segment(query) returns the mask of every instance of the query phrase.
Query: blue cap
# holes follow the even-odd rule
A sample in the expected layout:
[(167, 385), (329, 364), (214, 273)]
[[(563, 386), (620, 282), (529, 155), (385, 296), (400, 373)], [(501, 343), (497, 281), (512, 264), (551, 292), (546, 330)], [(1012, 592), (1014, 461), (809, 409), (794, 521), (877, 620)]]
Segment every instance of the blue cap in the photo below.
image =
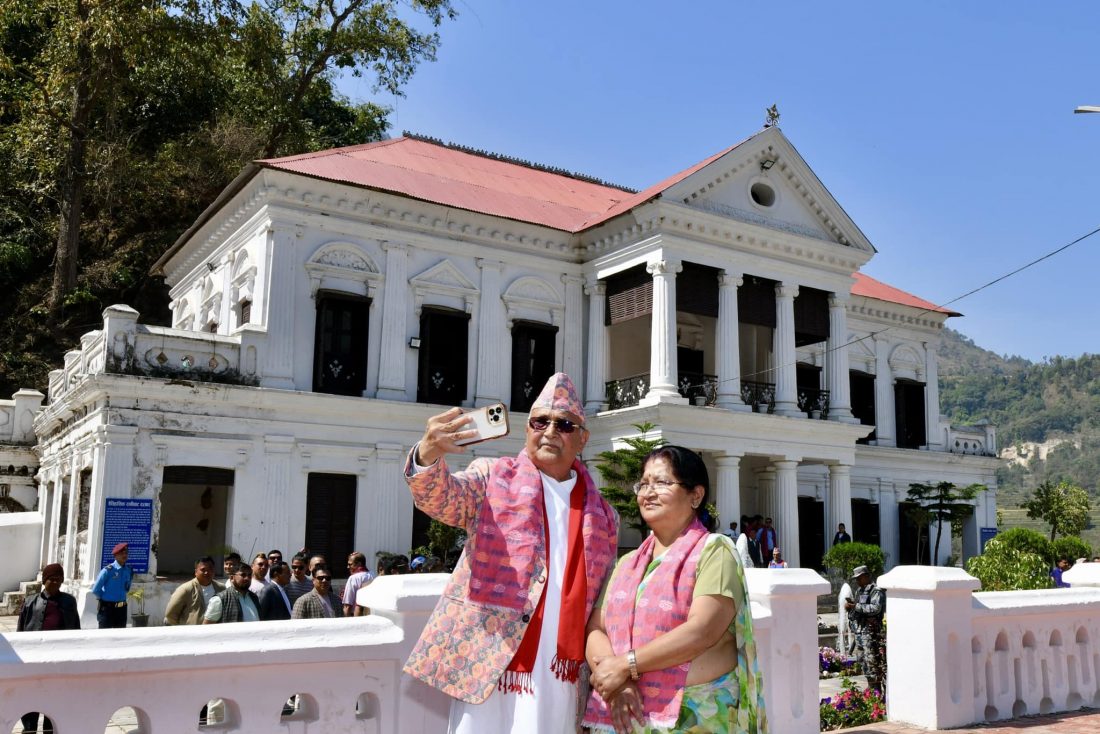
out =
[(409, 569), (414, 569), (418, 568), (424, 564), (426, 560), (424, 556), (417, 556), (412, 559), (409, 565)]

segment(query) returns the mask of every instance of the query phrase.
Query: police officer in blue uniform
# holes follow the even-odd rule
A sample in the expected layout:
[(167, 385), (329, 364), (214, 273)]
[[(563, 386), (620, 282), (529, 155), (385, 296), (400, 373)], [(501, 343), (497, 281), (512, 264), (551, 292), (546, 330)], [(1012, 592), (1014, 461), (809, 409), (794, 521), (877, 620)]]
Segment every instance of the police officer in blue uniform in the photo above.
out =
[(116, 544), (112, 550), (115, 561), (102, 569), (98, 576), (92, 589), (92, 593), (98, 600), (97, 620), (100, 629), (111, 628), (125, 628), (127, 624), (127, 595), (131, 587), (132, 577), (132, 569), (126, 565), (128, 554), (128, 544), (124, 542)]

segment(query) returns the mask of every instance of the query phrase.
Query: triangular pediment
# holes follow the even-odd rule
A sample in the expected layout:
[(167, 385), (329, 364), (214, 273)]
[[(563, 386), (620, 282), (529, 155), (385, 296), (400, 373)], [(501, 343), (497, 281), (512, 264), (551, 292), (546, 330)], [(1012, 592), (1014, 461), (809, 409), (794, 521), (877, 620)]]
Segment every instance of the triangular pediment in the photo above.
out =
[(450, 260), (444, 260), (427, 269), (411, 279), (410, 284), (415, 288), (466, 293), (477, 293), (477, 288)]
[(761, 132), (672, 185), (662, 193), (661, 198), (678, 202), (709, 213), (874, 253), (873, 246), (823, 185), (798, 152), (778, 129), (773, 127)]

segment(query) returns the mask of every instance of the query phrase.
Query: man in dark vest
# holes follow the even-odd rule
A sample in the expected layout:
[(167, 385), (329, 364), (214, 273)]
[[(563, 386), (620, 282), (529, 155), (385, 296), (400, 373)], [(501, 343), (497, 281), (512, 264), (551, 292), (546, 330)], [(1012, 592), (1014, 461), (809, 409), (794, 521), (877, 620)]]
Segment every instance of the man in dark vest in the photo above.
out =
[[(59, 591), (64, 579), (63, 567), (59, 564), (53, 563), (46, 566), (42, 572), (42, 591), (26, 598), (18, 616), (17, 631), (22, 632), (64, 630), (72, 630), (81, 629), (76, 599), (72, 595)], [(50, 733), (54, 731), (52, 720), (43, 715), (40, 729), (38, 712), (24, 714), (21, 720), (25, 732), (40, 732)]]
[(208, 604), (204, 617), (204, 624), (259, 621), (259, 600), (249, 588), (252, 581), (253, 574), (252, 567), (239, 563), (233, 570), (226, 589), (213, 597)]

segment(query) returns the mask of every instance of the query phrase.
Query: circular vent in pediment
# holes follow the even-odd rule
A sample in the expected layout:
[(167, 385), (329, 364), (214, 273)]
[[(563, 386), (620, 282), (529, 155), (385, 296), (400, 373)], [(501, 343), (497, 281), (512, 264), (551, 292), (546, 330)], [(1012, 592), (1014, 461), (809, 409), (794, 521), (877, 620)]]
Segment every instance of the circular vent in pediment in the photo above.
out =
[(764, 182), (758, 181), (751, 185), (749, 193), (754, 203), (765, 208), (773, 206), (776, 200), (776, 191), (772, 186)]

